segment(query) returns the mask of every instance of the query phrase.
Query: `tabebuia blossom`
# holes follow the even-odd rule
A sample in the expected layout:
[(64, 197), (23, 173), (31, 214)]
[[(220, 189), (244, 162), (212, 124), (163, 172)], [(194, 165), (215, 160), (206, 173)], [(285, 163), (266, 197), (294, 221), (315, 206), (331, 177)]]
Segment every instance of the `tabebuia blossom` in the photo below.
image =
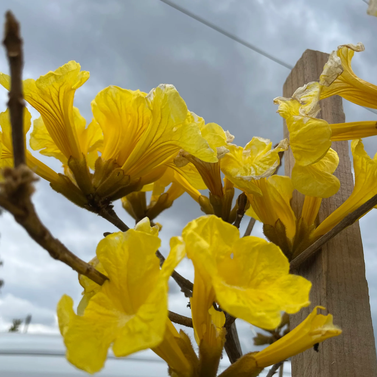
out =
[[(139, 191), (142, 187), (159, 179), (181, 150), (205, 162), (217, 162), (217, 151), (212, 149), (206, 139), (202, 135), (197, 119), (189, 112), (185, 103), (174, 86), (163, 84), (152, 90), (148, 94), (138, 90), (134, 91), (111, 86), (100, 91), (92, 102), (93, 120), (86, 127), (86, 121), (73, 105), (75, 91), (85, 83), (89, 77), (89, 72), (83, 71), (78, 63), (71, 61), (54, 71), (42, 76), (38, 80), (28, 79), (23, 82), (25, 100), (40, 113), (41, 117), (34, 121), (34, 126), (30, 141), (31, 147), (45, 155), (59, 159), (63, 163), (64, 174), (59, 174), (57, 182), (51, 182), (52, 187), (78, 205), (96, 212), (113, 200), (119, 199), (132, 192)], [(10, 77), (0, 73), (0, 84), (10, 90)]]
[(96, 254), (102, 269), (109, 280), (101, 286), (89, 286), (84, 284), (86, 291), (90, 290), (91, 296), (80, 309), (80, 314), (75, 314), (73, 307), (73, 300), (68, 296), (64, 295), (58, 303), (57, 311), (60, 329), (67, 349), (67, 359), (77, 367), (91, 373), (99, 371), (104, 365), (110, 344), (116, 356), (125, 356), (138, 351), (159, 346), (164, 339), (168, 319), (167, 310), (168, 280), (174, 268), (184, 256), (182, 248), (178, 243), (173, 247), (162, 268), (159, 267), (159, 260), (155, 254), (160, 245), (157, 228), (151, 226), (146, 218), (134, 228), (124, 233), (120, 232), (109, 235), (98, 244)]

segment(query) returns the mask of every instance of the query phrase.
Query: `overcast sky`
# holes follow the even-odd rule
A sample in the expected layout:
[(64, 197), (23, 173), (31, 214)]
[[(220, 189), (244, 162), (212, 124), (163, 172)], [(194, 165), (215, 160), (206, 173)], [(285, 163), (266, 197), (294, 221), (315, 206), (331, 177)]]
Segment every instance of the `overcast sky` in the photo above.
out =
[[(1, 0), (0, 15), (10, 8), (21, 23), (25, 52), (24, 78), (35, 78), (59, 67), (70, 60), (75, 60), (91, 74), (89, 81), (76, 92), (75, 104), (89, 122), (91, 116), (90, 103), (98, 91), (111, 84), (147, 92), (161, 83), (174, 84), (190, 109), (210, 122), (216, 122), (236, 136), (235, 143), (243, 146), (254, 136), (269, 138), (275, 143), (282, 138), (282, 121), (271, 99), (282, 94), (282, 86), (290, 70), (216, 32), (157, 0), (66, 0), (62, 1), (44, 0)], [(367, 5), (361, 0), (305, 1), (281, 0), (174, 0), (182, 6), (291, 65), (295, 63), (307, 48), (331, 53), (339, 44), (364, 42), (367, 51), (355, 55), (353, 66), (358, 75), (368, 81), (376, 83), (376, 62), (375, 37), (377, 33), (377, 19), (366, 15)], [(8, 214), (4, 213), (0, 218), (0, 256), (4, 262), (0, 275), (5, 281), (0, 297), (0, 330), (6, 330), (13, 318), (22, 318), (29, 314), (33, 316), (31, 332), (56, 332), (55, 306), (63, 293), (71, 296), (78, 302), (82, 288), (77, 284), (77, 275), (66, 266), (51, 259), (46, 252), (33, 242)], [(40, 217), (49, 227), (53, 234), (84, 260), (91, 260), (103, 232), (115, 230), (113, 226), (102, 219), (77, 207), (50, 189), (46, 182), (39, 181), (34, 199)], [(377, 267), (376, 235), (377, 211), (372, 211), (361, 223), (374, 323), (377, 324), (377, 277), (372, 276)], [(193, 204), (190, 198), (182, 198), (174, 204), (173, 209), (157, 218), (164, 228), (161, 234), (165, 253), (170, 236), (179, 235), (186, 222), (201, 215), (199, 208)], [(374, 120), (377, 115), (351, 104), (344, 104), (346, 120)], [(170, 284), (173, 293), (170, 306), (179, 313), (188, 314), (185, 303), (174, 284)], [(242, 328), (242, 344), (245, 351), (252, 349), (252, 331), (247, 324), (239, 324)], [(370, 156), (377, 151), (376, 138), (365, 141)], [(132, 221), (117, 203), (116, 208), (126, 223), (132, 226)], [(0, 111), (5, 110), (6, 90), (0, 90)], [(9, 72), (3, 52), (0, 56), (0, 71)], [(189, 276), (193, 274), (186, 260), (179, 269)], [(60, 165), (51, 158), (40, 158), (58, 170)], [(260, 225), (253, 234), (262, 235)]]

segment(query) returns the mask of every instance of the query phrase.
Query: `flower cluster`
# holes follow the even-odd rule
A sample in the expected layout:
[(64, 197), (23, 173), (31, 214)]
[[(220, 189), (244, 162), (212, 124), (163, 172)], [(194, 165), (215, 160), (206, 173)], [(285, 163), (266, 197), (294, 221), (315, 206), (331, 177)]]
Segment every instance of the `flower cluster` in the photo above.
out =
[[(36, 80), (28, 79), (23, 82), (24, 98), (40, 115), (34, 122), (30, 138), (30, 149), (61, 161), (62, 171), (56, 172), (35, 157), (36, 153), (26, 150), (26, 162), (30, 169), (49, 182), (52, 188), (79, 206), (100, 215), (112, 208), (112, 202), (121, 198), (123, 207), (135, 220), (136, 228), (108, 235), (98, 244), (96, 254), (90, 264), (109, 279), (101, 286), (81, 274), (79, 280), (84, 289), (83, 297), (75, 313), (71, 297), (62, 296), (57, 309), (60, 329), (67, 349), (67, 358), (72, 364), (92, 374), (103, 368), (110, 346), (115, 356), (122, 357), (150, 348), (168, 364), (170, 376), (183, 377), (216, 376), (227, 332), (236, 317), (262, 329), (273, 330), (282, 326), (282, 313), (292, 314), (309, 305), (310, 282), (300, 276), (289, 274), (289, 262), (322, 235), (329, 231), (345, 217), (377, 193), (377, 155), (372, 159), (365, 152), (361, 138), (377, 135), (376, 121), (331, 124), (317, 117), (321, 100), (336, 95), (362, 106), (377, 108), (377, 87), (358, 78), (351, 69), (351, 60), (355, 51), (363, 51), (363, 45), (342, 45), (332, 53), (318, 81), (309, 83), (295, 92), (291, 98), (275, 98), (279, 113), (286, 121), (290, 137), (274, 145), (267, 139), (255, 136), (243, 147), (233, 144), (234, 136), (190, 111), (173, 85), (161, 85), (147, 93), (111, 86), (100, 91), (92, 102), (93, 120), (88, 124), (73, 105), (75, 92), (88, 80), (89, 76), (74, 60)], [(245, 354), (219, 376), (257, 376), (263, 368), (283, 360), (342, 332), (332, 322), (332, 315), (317, 314), (316, 306), (304, 322), (261, 352)], [(168, 280), (181, 260), (187, 257), (192, 261), (195, 272), (193, 288), (189, 294), (194, 338), (198, 348), (196, 352), (189, 336), (175, 328), (168, 315)], [(170, 239), (170, 251), (162, 266), (156, 255), (160, 246), (159, 229), (152, 221), (184, 193), (188, 193), (205, 215), (187, 224), (180, 236)], [(322, 199), (335, 195), (341, 184), (334, 174), (339, 162), (337, 154), (331, 147), (333, 141), (351, 140), (355, 178), (354, 192), (342, 205), (319, 225), (316, 220)], [(13, 156), (9, 110), (0, 114), (0, 168), (13, 165)], [(244, 213), (263, 223), (264, 233), (270, 242), (253, 236), (240, 237), (237, 224)], [(276, 175), (283, 153), (290, 148), (296, 161), (291, 177)], [(305, 196), (301, 217), (292, 210), (290, 202), (295, 189)], [(24, 137), (32, 125), (30, 112), (24, 109)], [(0, 73), (0, 85), (10, 90), (10, 77)], [(242, 194), (234, 201), (237, 188)]]

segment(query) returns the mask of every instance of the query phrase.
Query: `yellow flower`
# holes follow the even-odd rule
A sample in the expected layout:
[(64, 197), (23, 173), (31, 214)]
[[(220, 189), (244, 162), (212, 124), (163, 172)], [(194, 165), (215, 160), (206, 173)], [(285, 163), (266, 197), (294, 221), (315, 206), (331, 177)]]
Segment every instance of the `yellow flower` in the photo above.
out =
[(167, 323), (167, 306), (168, 280), (174, 268), (184, 256), (184, 251), (181, 245), (177, 244), (172, 249), (161, 270), (155, 253), (160, 245), (157, 228), (150, 228), (149, 220), (145, 219), (132, 229), (124, 233), (120, 232), (111, 234), (101, 241), (97, 248), (97, 257), (109, 279), (99, 288), (90, 287), (95, 293), (90, 299), (86, 307), (82, 307), (83, 315), (76, 315), (73, 310), (73, 300), (65, 294), (58, 304), (57, 310), (59, 325), (67, 350), (67, 359), (77, 367), (91, 373), (99, 371), (103, 366), (107, 356), (108, 349), (111, 344), (115, 356), (125, 356), (143, 349), (156, 347), (163, 341)]
[[(295, 275), (289, 275), (289, 262), (277, 246), (264, 240), (254, 237), (239, 238), (239, 230), (235, 227), (214, 216), (205, 216), (191, 222), (183, 229), (182, 235), (188, 257), (192, 259), (195, 269), (194, 292), (197, 277), (202, 280), (201, 288), (202, 302), (206, 302), (208, 310), (209, 303), (215, 300), (220, 304), (221, 308), (233, 316), (242, 319), (259, 327), (273, 329), (279, 325), (281, 318), (280, 314), (282, 310), (288, 313), (295, 313), (301, 308), (309, 305), (309, 291), (312, 284), (303, 278)], [(198, 326), (206, 322), (199, 317), (205, 315), (203, 308), (192, 309), (193, 322), (197, 332), (204, 330)]]
[[(53, 72), (50, 72), (36, 80), (30, 79), (24, 80), (23, 85), (24, 99), (40, 113), (51, 140), (56, 144), (56, 147), (67, 160), (71, 157), (78, 159), (82, 159), (82, 152), (74, 118), (74, 112), (73, 103), (75, 91), (85, 83), (89, 77), (89, 72), (85, 71), (81, 71), (80, 65), (74, 61), (70, 61)], [(4, 74), (0, 74), (0, 84), (10, 91), (10, 77)]]
[(351, 148), (353, 156), (353, 162), (355, 178), (355, 185), (352, 193), (349, 198), (332, 213), (320, 224), (312, 234), (312, 238), (316, 239), (330, 230), (342, 220), (346, 216), (355, 210), (367, 201), (377, 194), (377, 153), (372, 160), (365, 151), (361, 140), (353, 140), (351, 144)]
[[(11, 128), (9, 111), (8, 109), (4, 112), (0, 113), (0, 124), (2, 131), (0, 134), (0, 168), (7, 167), (5, 166), (13, 167), (13, 152)], [(51, 182), (58, 182), (58, 176), (55, 172), (38, 160), (26, 149), (26, 163), (30, 169), (43, 178)], [(29, 111), (25, 107), (24, 112), (24, 136), (26, 141), (26, 135), (30, 128), (31, 122), (31, 115)]]
[(364, 46), (361, 42), (356, 45), (350, 44), (339, 46), (336, 53), (340, 60), (343, 71), (329, 86), (321, 86), (320, 99), (326, 98), (334, 95), (338, 95), (349, 101), (361, 106), (373, 108), (377, 108), (377, 86), (374, 85), (363, 80), (356, 76), (351, 67), (351, 61), (355, 51), (358, 52), (364, 51)]
[(333, 317), (330, 313), (326, 316), (317, 313), (317, 309), (326, 309), (318, 305), (305, 320), (289, 333), (260, 352), (247, 354), (241, 358), (235, 363), (222, 373), (219, 377), (243, 376), (254, 377), (258, 376), (261, 370), (266, 367), (287, 359), (312, 347), (314, 344), (322, 342), (329, 338), (340, 335), (342, 331), (338, 327), (333, 324)]
[(292, 198), (292, 194), (294, 189), (290, 177), (273, 175), (267, 179), (263, 178), (254, 182), (254, 184), (259, 190), (261, 194), (254, 194), (246, 192), (247, 197), (250, 203), (250, 207), (246, 213), (248, 215), (265, 224), (275, 227), (278, 220), (284, 227), (286, 236), (292, 246), (294, 237), (296, 233), (296, 218), (290, 204)]
[(272, 150), (272, 144), (269, 140), (257, 137), (254, 137), (244, 148), (233, 145), (228, 145), (229, 152), (220, 160), (221, 171), (225, 174), (226, 178), (234, 184), (238, 188), (246, 193), (255, 194), (262, 194), (256, 184), (257, 180), (268, 177), (274, 173), (280, 162), (279, 153), (288, 149), (288, 143), (286, 139), (282, 141)]
[[(24, 80), (24, 97), (41, 115), (41, 119), (36, 120), (31, 137), (31, 147), (45, 155), (57, 158), (63, 163), (65, 175), (60, 175), (58, 183), (51, 186), (79, 205), (96, 212), (113, 200), (118, 199), (132, 192), (140, 190), (143, 186), (159, 179), (181, 149), (204, 161), (217, 162), (216, 151), (212, 149), (202, 135), (198, 122), (188, 111), (185, 103), (172, 85), (161, 85), (148, 94), (138, 91), (132, 91), (113, 86), (100, 91), (92, 103), (94, 120), (85, 128), (85, 120), (73, 105), (74, 92), (89, 78), (89, 72), (81, 71), (78, 63), (72, 61), (36, 80)], [(0, 73), (0, 84), (9, 90), (10, 82), (9, 76)], [(88, 166), (94, 170), (94, 174), (90, 173)]]
[[(229, 219), (232, 201), (234, 194), (234, 186), (228, 181), (223, 186), (220, 167), (220, 162), (210, 162), (204, 161), (185, 151), (181, 150), (174, 160), (175, 168), (177, 172), (197, 189), (209, 189), (209, 199), (204, 196), (196, 197), (187, 191), (201, 206), (202, 211), (208, 214), (215, 214), (228, 222)], [(199, 117), (190, 111), (188, 118), (197, 121), (202, 135), (206, 140), (212, 149), (217, 151), (217, 157), (219, 161), (229, 152), (229, 147), (234, 138), (228, 131), (225, 132), (220, 126), (214, 123), (205, 124), (204, 119)]]
[[(92, 108), (95, 119), (103, 130), (104, 138), (102, 153), (96, 164), (96, 168), (104, 167), (99, 174), (94, 174), (95, 185), (100, 195), (114, 199), (124, 196), (129, 193), (127, 187), (137, 184), (141, 187), (155, 181), (163, 175), (167, 164), (171, 162), (181, 149), (206, 162), (217, 162), (216, 153), (202, 136), (197, 123), (187, 119), (188, 113), (186, 104), (172, 85), (161, 85), (147, 95), (138, 91), (132, 91), (113, 86), (105, 89), (100, 92), (92, 103)], [(109, 167), (110, 160), (118, 168), (114, 170), (114, 166)]]
[[(278, 111), (281, 116), (285, 118), (288, 130), (290, 134), (290, 146), (295, 160), (295, 164), (292, 171), (292, 181), (295, 188), (304, 195), (325, 198), (332, 196), (339, 190), (340, 182), (333, 174), (339, 162), (339, 160), (336, 152), (330, 148), (332, 131), (331, 126), (326, 121), (312, 117), (316, 115), (317, 109), (302, 110), (305, 105), (301, 105), (295, 98), (289, 99), (278, 97), (273, 101), (279, 105)], [(302, 115), (303, 111), (308, 111), (308, 115)]]
[(318, 162), (305, 166), (300, 165), (296, 163), (292, 170), (292, 182), (294, 187), (303, 194), (308, 196), (322, 198), (326, 198), (336, 194), (340, 187), (340, 182), (338, 178), (333, 175), (339, 163), (339, 159), (338, 155), (331, 147), (327, 152)]

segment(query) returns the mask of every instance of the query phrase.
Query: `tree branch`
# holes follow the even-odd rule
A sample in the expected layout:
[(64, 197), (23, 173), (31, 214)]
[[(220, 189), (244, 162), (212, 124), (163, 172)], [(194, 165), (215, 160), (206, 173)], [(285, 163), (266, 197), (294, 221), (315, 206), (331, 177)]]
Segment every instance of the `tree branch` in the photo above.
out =
[(43, 224), (37, 215), (33, 204), (31, 201), (31, 196), (34, 191), (32, 183), (36, 180), (34, 175), (25, 165), (21, 165), (16, 168), (5, 168), (3, 171), (4, 181), (0, 186), (0, 205), (13, 214), (16, 221), (28, 232), (29, 236), (41, 246), (48, 251), (51, 257), (66, 264), (79, 273), (86, 276), (98, 284), (102, 285), (107, 277), (99, 272), (89, 264), (79, 258), (65, 247), (58, 239), (54, 238), (47, 228)]
[(14, 161), (14, 166), (16, 167), (22, 164), (25, 164), (25, 144), (23, 126), (24, 102), (22, 88), (22, 71), (23, 63), (22, 40), (20, 36), (20, 29), (19, 24), (11, 12), (9, 10), (6, 14), (5, 33), (3, 44), (5, 46), (10, 67), (10, 71), (11, 81), (8, 104), (12, 128), (12, 138)]
[(295, 258), (291, 261), (290, 266), (291, 271), (297, 270), (300, 266), (303, 263), (309, 258), (315, 254), (324, 244), (334, 237), (344, 229), (352, 224), (365, 214), (370, 211), (373, 207), (377, 205), (377, 194), (370, 199), (354, 211), (348, 215), (341, 221), (332, 229), (321, 237), (305, 250)]
[(243, 237), (250, 236), (251, 233), (256, 222), (257, 221), (253, 218), (250, 218), (250, 220), (246, 230)]
[(106, 208), (104, 207), (99, 210), (98, 215), (102, 217), (111, 223), (120, 230), (124, 232), (130, 229), (129, 228), (119, 217), (118, 217), (116, 213), (113, 209), (112, 206), (107, 206)]
[(229, 359), (232, 364), (238, 360), (242, 355), (242, 351), (240, 343), (236, 326), (235, 319), (231, 321), (229, 321), (228, 325), (225, 326), (227, 331), (226, 336), (226, 341), (224, 347)]
[(280, 367), (283, 365), (284, 361), (282, 361), (278, 363), (272, 366), (272, 367), (269, 371), (266, 377), (270, 377), (274, 376), (274, 375), (277, 371), (279, 368)]
[[(185, 295), (187, 297), (192, 297), (193, 285), (193, 283), (189, 280), (185, 278), (177, 272), (174, 270), (171, 276), (174, 279), (181, 289), (181, 290)], [(159, 250), (158, 249), (156, 253), (157, 256), (160, 260), (160, 265), (162, 266), (165, 261), (165, 257), (163, 256)]]
[(188, 327), (193, 327), (193, 323), (191, 318), (177, 314), (177, 313), (170, 311), (169, 310), (168, 315), (170, 320), (175, 323)]

